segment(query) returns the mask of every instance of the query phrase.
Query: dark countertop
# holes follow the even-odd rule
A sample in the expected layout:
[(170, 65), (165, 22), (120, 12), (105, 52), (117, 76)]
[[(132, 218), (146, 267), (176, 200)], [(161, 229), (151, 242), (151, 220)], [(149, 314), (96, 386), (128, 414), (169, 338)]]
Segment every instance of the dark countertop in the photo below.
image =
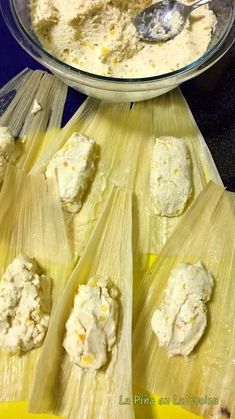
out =
[[(233, 48), (215, 65), (205, 73), (197, 78), (187, 82), (181, 86), (183, 92), (191, 108), (193, 114), (204, 137), (209, 147), (224, 183), (228, 190), (235, 192), (235, 43)], [(26, 53), (21, 49), (8, 31), (0, 14), (0, 88), (9, 80), (26, 67), (33, 69), (43, 68)], [(77, 109), (84, 99), (84, 95), (78, 93), (70, 89), (63, 120), (64, 125)]]

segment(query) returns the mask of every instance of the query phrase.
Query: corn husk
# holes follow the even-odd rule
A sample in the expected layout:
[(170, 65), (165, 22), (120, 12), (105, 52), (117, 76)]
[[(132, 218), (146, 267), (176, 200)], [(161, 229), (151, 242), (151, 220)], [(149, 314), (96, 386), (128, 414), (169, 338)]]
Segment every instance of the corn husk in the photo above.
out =
[[(224, 417), (221, 412), (230, 412), (232, 418), (235, 413), (234, 389), (235, 385), (235, 344), (234, 333), (235, 302), (234, 291), (235, 259), (235, 195), (225, 191), (222, 187), (210, 182), (199, 196), (185, 217), (179, 224), (139, 286), (134, 309), (134, 342), (133, 346), (134, 362), (133, 366), (134, 374), (134, 380), (139, 386), (163, 397), (168, 397), (171, 401), (183, 399), (183, 407), (206, 418), (211, 418), (213, 413), (216, 418)], [(215, 282), (212, 298), (208, 304), (208, 324), (203, 337), (192, 353), (188, 358), (178, 357), (169, 358), (165, 349), (159, 347), (157, 337), (152, 331), (150, 322), (154, 311), (161, 303), (171, 270), (179, 263), (195, 263), (201, 260), (208, 271), (212, 272)], [(205, 398), (206, 396), (214, 400), (211, 405), (208, 401), (192, 401), (191, 397)]]
[[(50, 412), (64, 416), (69, 419), (102, 417), (103, 418), (133, 418), (133, 408), (132, 404), (124, 406), (119, 404), (120, 394), (131, 399), (132, 395), (131, 339), (132, 317), (132, 216), (131, 193), (123, 190), (113, 189), (103, 213), (85, 250), (71, 277), (51, 322), (37, 369), (29, 406), (30, 412)], [(97, 274), (108, 275), (119, 290), (119, 318), (117, 334), (117, 342), (113, 348), (111, 358), (107, 365), (98, 371), (86, 371), (71, 363), (67, 354), (62, 345), (65, 332), (65, 325), (73, 305), (74, 296), (80, 283), (86, 283), (88, 279)]]
[[(19, 148), (19, 157), (17, 162), (17, 166), (27, 172), (29, 172), (37, 159), (58, 133), (60, 129), (67, 92), (67, 87), (54, 76), (38, 70), (36, 71), (27, 70), (15, 80), (6, 85), (7, 97), (11, 96), (12, 92), (16, 92), (12, 100), (8, 105), (0, 118), (0, 125), (9, 127), (13, 135), (17, 140), (17, 144)], [(33, 105), (34, 99), (39, 103), (42, 109), (36, 114), (31, 113)]]
[(186, 101), (180, 91), (177, 89), (167, 94), (154, 100), (154, 129), (155, 137), (165, 136), (174, 136), (184, 139), (188, 147), (190, 154), (192, 169), (192, 185), (193, 189), (191, 197), (186, 210), (181, 216), (175, 217), (165, 217), (155, 216), (151, 218), (151, 229), (152, 233), (150, 247), (150, 253), (158, 253), (166, 242), (168, 238), (179, 222), (183, 217), (195, 199), (210, 180), (222, 186), (223, 184), (210, 152), (202, 135), (197, 125)]
[[(0, 255), (0, 275), (4, 273), (9, 263), (20, 253), (36, 259), (43, 271), (52, 278), (52, 295), (53, 305), (57, 302), (72, 270), (72, 258), (59, 199), (57, 193), (56, 185), (52, 182), (46, 183), (44, 176), (29, 176), (9, 165), (7, 171), (0, 196)], [(24, 400), (28, 399), (33, 377), (34, 371), (41, 348), (26, 352), (22, 355), (12, 355), (0, 354), (0, 401)]]
[(113, 184), (130, 189), (134, 194), (133, 202), (134, 244), (135, 261), (142, 270), (146, 265), (146, 254), (151, 253), (158, 253), (183, 215), (171, 219), (154, 215), (149, 190), (149, 164), (155, 137), (163, 135), (172, 135), (184, 138), (189, 148), (193, 167), (193, 195), (188, 208), (209, 180), (222, 184), (220, 177), (204, 140), (180, 91), (176, 90), (162, 97), (147, 102), (130, 104), (114, 104), (98, 101), (94, 99), (87, 99), (57, 138), (57, 141), (52, 144), (35, 164), (32, 173), (43, 172), (52, 157), (65, 143), (75, 130), (94, 138), (99, 147), (96, 176), (85, 198), (82, 209), (74, 216), (66, 215), (69, 234), (76, 255), (81, 255), (102, 210), (108, 195)]
[[(0, 89), (0, 117), (2, 116), (17, 93), (20, 91), (22, 92), (22, 86), (28, 79), (32, 73), (32, 71), (27, 68), (18, 74), (5, 85)], [(21, 95), (18, 95), (18, 99), (19, 97)]]
[[(147, 134), (147, 138), (150, 138), (152, 126), (152, 116), (151, 109), (145, 113), (146, 109), (145, 103), (130, 111), (130, 104), (113, 105), (103, 102), (101, 102), (94, 118), (91, 119), (89, 125), (85, 130), (85, 134), (95, 139), (99, 147), (99, 156), (96, 176), (91, 186), (90, 192), (83, 204), (82, 208), (78, 214), (76, 214), (69, 226), (69, 232), (73, 239), (75, 254), (81, 255), (86, 242), (90, 236), (104, 205), (111, 188), (113, 184), (117, 186), (126, 188), (134, 192), (133, 205), (133, 221), (136, 227), (134, 230), (134, 247), (135, 259), (140, 259), (140, 253), (147, 253), (148, 249), (148, 239), (149, 213), (147, 213), (148, 203), (147, 190), (143, 188), (144, 179), (138, 173), (138, 166), (149, 150), (148, 144), (143, 144), (142, 129)], [(142, 219), (143, 224), (140, 224), (139, 214), (143, 205), (143, 212), (146, 211), (145, 215)], [(139, 248), (139, 236), (143, 237), (142, 246)], [(136, 191), (141, 192), (137, 197)]]
[(100, 101), (92, 98), (87, 98), (70, 120), (56, 137), (56, 141), (53, 141), (50, 146), (44, 151), (35, 163), (30, 172), (32, 174), (41, 173), (45, 172), (48, 164), (58, 150), (63, 147), (67, 140), (73, 133), (73, 132), (82, 130), (89, 122), (95, 115), (96, 110)]

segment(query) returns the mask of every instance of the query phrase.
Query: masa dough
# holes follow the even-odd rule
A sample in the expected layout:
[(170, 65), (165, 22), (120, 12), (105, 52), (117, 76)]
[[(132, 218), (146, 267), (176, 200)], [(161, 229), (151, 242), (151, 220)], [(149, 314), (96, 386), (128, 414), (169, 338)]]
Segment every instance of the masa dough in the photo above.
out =
[(95, 170), (96, 148), (96, 144), (93, 140), (86, 136), (75, 132), (67, 141), (63, 147), (58, 151), (49, 163), (46, 172), (46, 178), (53, 177), (57, 180), (59, 193), (63, 206), (63, 208), (69, 212), (75, 213), (79, 211), (82, 206), (83, 197), (87, 189), (93, 178)]
[[(124, 78), (126, 77), (133, 78), (154, 76), (174, 71), (189, 64), (204, 54), (210, 43), (212, 32), (216, 24), (216, 18), (213, 12), (206, 5), (199, 8), (192, 13), (184, 30), (177, 36), (169, 41), (157, 43), (151, 42), (144, 42), (139, 39), (133, 23), (133, 18), (146, 7), (154, 2), (147, 0), (138, 1), (104, 0), (31, 0), (31, 15), (33, 28), (42, 45), (53, 55), (70, 65), (94, 74)], [(192, 0), (185, 0), (184, 3), (191, 4)]]
[(150, 164), (150, 192), (152, 199), (153, 207), (155, 214), (162, 216), (172, 217), (180, 215), (184, 210), (192, 192), (191, 167), (189, 152), (185, 140), (170, 136), (157, 138), (153, 148)]
[(48, 327), (51, 308), (51, 279), (45, 275), (41, 273), (36, 261), (20, 254), (12, 262), (7, 268), (0, 282), (0, 350), (9, 353), (18, 353), (25, 352), (38, 347), (42, 345)]
[(214, 282), (211, 273), (206, 270), (200, 261), (194, 265), (188, 264), (184, 264), (178, 265), (172, 270), (165, 293), (163, 302), (159, 308), (155, 310), (151, 320), (152, 329), (158, 338), (159, 346), (165, 347), (169, 356), (181, 355), (186, 356), (190, 354), (201, 338), (207, 325), (207, 313), (206, 304), (210, 299)]
[(66, 325), (66, 333), (63, 345), (69, 355), (71, 362), (85, 369), (98, 369), (107, 363), (107, 352), (111, 351), (113, 346), (116, 341), (116, 332), (118, 316), (117, 289), (106, 276), (100, 276), (91, 278), (87, 284), (80, 285), (74, 299), (74, 306)]

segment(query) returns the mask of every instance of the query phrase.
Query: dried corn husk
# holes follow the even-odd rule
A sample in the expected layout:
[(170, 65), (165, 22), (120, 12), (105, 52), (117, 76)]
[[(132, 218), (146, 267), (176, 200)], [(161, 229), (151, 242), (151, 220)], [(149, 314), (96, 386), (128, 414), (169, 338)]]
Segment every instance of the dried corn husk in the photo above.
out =
[[(32, 70), (26, 69), (23, 70), (23, 71), (18, 74), (5, 85), (0, 89), (0, 117), (1, 117), (3, 113), (4, 113), (16, 94), (23, 91), (22, 86), (28, 79), (32, 73)], [(17, 101), (21, 97), (19, 93)]]
[[(105, 418), (133, 418), (133, 405), (119, 406), (119, 396), (124, 395), (131, 398), (132, 390), (131, 345), (132, 311), (132, 234), (131, 193), (123, 190), (114, 189), (90, 240), (82, 256), (70, 278), (69, 282), (57, 308), (54, 313), (39, 361), (37, 369), (29, 407), (30, 412), (52, 412), (70, 419), (100, 417)], [(113, 349), (111, 358), (107, 366), (97, 371), (91, 370), (86, 371), (70, 363), (69, 357), (62, 346), (65, 332), (65, 324), (69, 316), (73, 303), (74, 296), (80, 283), (86, 283), (88, 279), (97, 274), (108, 276), (119, 290), (119, 319), (117, 335), (117, 342)]]
[(141, 256), (150, 253), (158, 253), (183, 215), (172, 219), (154, 216), (149, 189), (149, 164), (154, 143), (156, 137), (163, 135), (172, 135), (184, 138), (189, 148), (193, 167), (193, 195), (188, 207), (210, 179), (222, 184), (219, 175), (209, 151), (191, 114), (187, 104), (179, 90), (175, 90), (161, 98), (141, 103), (129, 104), (112, 104), (91, 99), (87, 99), (68, 124), (61, 132), (56, 141), (46, 151), (37, 162), (31, 173), (44, 172), (52, 156), (65, 144), (71, 134), (76, 130), (93, 138), (99, 146), (99, 155), (96, 176), (87, 195), (80, 212), (73, 217), (66, 216), (69, 232), (76, 255), (81, 255), (85, 245), (100, 214), (113, 184), (130, 189), (134, 194), (133, 205), (134, 241), (134, 251), (135, 259), (142, 268), (146, 266), (146, 258)]
[[(187, 103), (179, 89), (177, 89), (167, 94), (154, 100), (154, 131), (155, 137), (165, 136), (173, 136), (183, 138), (187, 144), (190, 154), (192, 169), (192, 179), (193, 187), (192, 196), (188, 205), (187, 209), (189, 209), (194, 200), (211, 179), (218, 184), (222, 185), (222, 181), (209, 150), (203, 137), (199, 130)], [(158, 253), (180, 220), (184, 217), (184, 213), (180, 216), (171, 218), (156, 216), (151, 218), (152, 223), (151, 228), (152, 234), (150, 246), (150, 253)]]
[[(235, 243), (235, 195), (225, 191), (222, 187), (210, 182), (199, 196), (185, 217), (179, 224), (150, 269), (140, 284), (134, 309), (134, 379), (137, 384), (149, 391), (171, 399), (183, 399), (183, 407), (206, 418), (210, 418), (213, 413), (219, 418), (224, 416), (218, 412), (226, 411), (230, 413), (232, 418), (235, 413), (235, 401), (233, 391), (235, 384), (235, 369), (234, 365), (235, 353), (234, 307)], [(151, 318), (154, 311), (161, 303), (171, 270), (179, 263), (195, 263), (201, 260), (204, 265), (213, 275), (215, 282), (212, 298), (208, 305), (208, 326), (202, 339), (188, 358), (178, 357), (168, 358), (166, 350), (159, 347), (157, 339), (151, 328)], [(203, 401), (192, 402), (189, 397), (207, 397), (214, 399), (213, 404)]]
[[(101, 102), (94, 118), (91, 119), (89, 125), (85, 131), (86, 135), (93, 137), (99, 146), (99, 152), (98, 169), (89, 193), (79, 213), (75, 215), (70, 224), (69, 233), (73, 236), (74, 250), (76, 254), (80, 255), (84, 248), (86, 242), (89, 237), (102, 210), (103, 206), (113, 184), (119, 186), (127, 188), (132, 191), (139, 191), (139, 196), (135, 192), (133, 201), (134, 205), (133, 220), (136, 227), (134, 230), (134, 252), (136, 255), (136, 261), (140, 256), (140, 252), (144, 253), (148, 253), (148, 238), (149, 214), (146, 210), (148, 208), (148, 196), (144, 180), (138, 172), (138, 166), (142, 158), (146, 160), (145, 158), (149, 150), (148, 144), (144, 143), (143, 126), (146, 138), (150, 138), (152, 126), (152, 116), (151, 109), (147, 110), (145, 103), (130, 111), (130, 104), (113, 105), (103, 102)], [(143, 224), (140, 224), (139, 214), (141, 205), (143, 205), (143, 211), (146, 211), (142, 219)], [(143, 238), (142, 247), (138, 248), (139, 240), (139, 235)]]
[[(4, 88), (7, 93), (7, 97), (12, 96), (14, 97), (8, 106), (3, 105), (4, 112), (0, 114), (0, 125), (9, 127), (13, 135), (17, 139), (17, 144), (20, 150), (17, 166), (25, 171), (29, 172), (37, 159), (46, 147), (50, 144), (52, 140), (59, 132), (67, 93), (67, 87), (54, 76), (38, 70), (36, 71), (26, 70)], [(31, 113), (35, 98), (42, 108), (36, 115)]]
[[(0, 196), (1, 205), (0, 210), (0, 275), (4, 273), (9, 263), (20, 253), (36, 259), (44, 272), (52, 278), (52, 292), (53, 304), (56, 304), (70, 274), (72, 267), (72, 259), (67, 237), (62, 211), (54, 182), (46, 182), (43, 175), (29, 176), (9, 164)], [(40, 348), (21, 355), (12, 355), (0, 354), (0, 401), (24, 400), (28, 398), (36, 363), (40, 352)]]
[(58, 150), (63, 147), (67, 140), (75, 131), (79, 131), (83, 128), (83, 124), (87, 124), (94, 116), (99, 102), (98, 100), (91, 98), (87, 98), (84, 102), (79, 108), (75, 114), (57, 136), (55, 141), (52, 142), (50, 146), (45, 150), (37, 161), (32, 168), (30, 172), (32, 174), (45, 172), (47, 166), (49, 162), (53, 157)]

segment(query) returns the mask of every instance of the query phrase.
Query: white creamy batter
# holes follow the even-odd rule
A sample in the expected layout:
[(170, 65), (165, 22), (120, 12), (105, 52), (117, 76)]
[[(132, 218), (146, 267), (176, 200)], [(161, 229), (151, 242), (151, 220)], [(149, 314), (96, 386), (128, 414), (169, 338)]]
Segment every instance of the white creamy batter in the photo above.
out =
[[(139, 39), (135, 28), (132, 22), (134, 17), (142, 10), (156, 1), (146, 0), (139, 1), (111, 0), (31, 0), (31, 13), (33, 29), (44, 47), (59, 59), (77, 68), (96, 74), (119, 77), (144, 77), (160, 75), (184, 67), (204, 54), (208, 47), (211, 39), (211, 35), (216, 23), (216, 18), (212, 11), (207, 6), (203, 6), (193, 12), (184, 30), (173, 39), (165, 42), (155, 43), (144, 42)], [(192, 0), (181, 1), (190, 4)]]
[(176, 137), (161, 137), (156, 139), (153, 149), (150, 165), (150, 192), (152, 199), (154, 211), (157, 215), (172, 217), (181, 214), (183, 211), (191, 194), (192, 189), (191, 172), (191, 166), (188, 148), (184, 140)]
[(46, 177), (55, 177), (57, 182), (60, 196), (64, 209), (70, 212), (75, 212), (79, 211), (82, 205), (82, 200), (85, 192), (94, 175), (96, 154), (96, 143), (91, 139), (86, 136), (75, 132), (68, 140), (64, 146), (57, 152), (48, 165), (46, 172)]
[(165, 292), (164, 299), (159, 309), (154, 312), (151, 322), (152, 328), (158, 338), (159, 346), (164, 346), (170, 356), (181, 355), (185, 356), (189, 355), (201, 338), (207, 325), (207, 315), (206, 302), (208, 302), (211, 296), (213, 284), (213, 276), (203, 266), (200, 261), (194, 265), (186, 264), (179, 265), (171, 272)]
[(45, 275), (40, 273), (38, 266), (35, 260), (29, 258), (19, 254), (7, 268), (0, 282), (0, 350), (9, 353), (18, 353), (28, 351), (41, 345), (45, 336), (48, 327), (51, 308), (51, 280)]
[(107, 352), (110, 352), (116, 340), (116, 331), (118, 316), (117, 289), (107, 277), (101, 276), (95, 278), (91, 278), (86, 285), (80, 285), (74, 300), (74, 306), (66, 325), (66, 334), (63, 345), (69, 355), (71, 362), (85, 369), (98, 369), (107, 363)]

